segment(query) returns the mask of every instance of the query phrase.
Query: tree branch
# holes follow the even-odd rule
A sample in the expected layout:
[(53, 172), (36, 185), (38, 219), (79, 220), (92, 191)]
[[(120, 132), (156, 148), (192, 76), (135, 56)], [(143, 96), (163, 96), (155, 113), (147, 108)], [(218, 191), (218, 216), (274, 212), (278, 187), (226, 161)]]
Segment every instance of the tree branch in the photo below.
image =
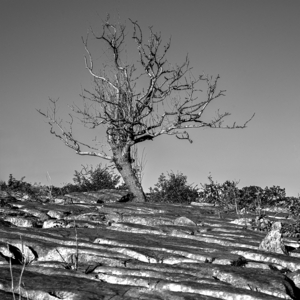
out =
[[(224, 119), (230, 115), (228, 112), (222, 113), (217, 111), (216, 116), (207, 121), (203, 121), (203, 115), (211, 103), (225, 94), (225, 90), (218, 90), (219, 75), (214, 77), (203, 74), (197, 77), (193, 76), (188, 55), (181, 64), (173, 65), (167, 61), (167, 55), (171, 45), (171, 38), (164, 45), (161, 34), (154, 32), (152, 27), (149, 28), (149, 38), (145, 40), (142, 29), (138, 22), (129, 19), (133, 27), (132, 38), (136, 46), (138, 58), (136, 65), (132, 64), (126, 65), (123, 61), (123, 47), (126, 41), (125, 26), (111, 23), (108, 16), (102, 27), (101, 35), (96, 35), (92, 29), (88, 33), (82, 40), (86, 53), (84, 59), (85, 67), (92, 76), (94, 81), (94, 91), (85, 90), (81, 96), (84, 103), (83, 109), (73, 104), (72, 109), (86, 126), (93, 129), (101, 125), (105, 126), (108, 144), (112, 147), (121, 149), (124, 154), (128, 153), (131, 147), (136, 144), (148, 140), (152, 140), (161, 135), (174, 135), (179, 139), (184, 139), (192, 141), (187, 130), (194, 128), (204, 128), (243, 129), (253, 119), (254, 115), (242, 125), (238, 125), (234, 122), (231, 126), (224, 124)], [(72, 134), (73, 117), (71, 117), (68, 130), (63, 128), (61, 119), (56, 119), (56, 101), (51, 100), (53, 107), (51, 113), (38, 112), (47, 118), (51, 128), (50, 132), (63, 141), (65, 145), (74, 150), (80, 155), (98, 156), (102, 158), (112, 160), (112, 156), (106, 155), (104, 152), (78, 141)], [(112, 55), (112, 65), (111, 72), (106, 73), (104, 69), (100, 74), (96, 74), (93, 58), (87, 42), (91, 33), (97, 42), (104, 44)], [(80, 148), (87, 147), (87, 151)], [(201, 86), (205, 84), (206, 90)], [(88, 105), (89, 100), (92, 104)]]
[[(107, 160), (112, 160), (112, 157), (107, 155), (103, 152), (87, 151), (82, 151), (81, 146), (87, 147), (89, 149), (93, 150), (97, 150), (97, 149), (89, 145), (79, 141), (73, 137), (72, 129), (73, 127), (73, 118), (70, 114), (71, 120), (72, 121), (68, 122), (70, 127), (69, 130), (65, 130), (62, 126), (62, 120), (56, 118), (57, 105), (58, 99), (56, 100), (49, 99), (53, 106), (51, 109), (51, 112), (43, 113), (40, 109), (36, 110), (42, 115), (48, 119), (48, 123), (50, 126), (50, 133), (62, 141), (65, 145), (73, 150), (75, 150), (76, 154), (81, 155), (97, 156)], [(56, 126), (61, 133), (56, 132), (55, 128)]]

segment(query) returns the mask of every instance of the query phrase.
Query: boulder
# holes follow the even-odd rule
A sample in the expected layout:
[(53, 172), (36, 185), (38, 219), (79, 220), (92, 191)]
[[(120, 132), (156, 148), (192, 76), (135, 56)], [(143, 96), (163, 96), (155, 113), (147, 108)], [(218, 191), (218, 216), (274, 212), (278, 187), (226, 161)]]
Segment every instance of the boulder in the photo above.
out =
[(276, 222), (272, 224), (271, 231), (270, 231), (259, 245), (259, 249), (262, 250), (286, 255), (290, 255), (289, 254), (283, 242), (281, 231), (282, 226), (281, 222)]

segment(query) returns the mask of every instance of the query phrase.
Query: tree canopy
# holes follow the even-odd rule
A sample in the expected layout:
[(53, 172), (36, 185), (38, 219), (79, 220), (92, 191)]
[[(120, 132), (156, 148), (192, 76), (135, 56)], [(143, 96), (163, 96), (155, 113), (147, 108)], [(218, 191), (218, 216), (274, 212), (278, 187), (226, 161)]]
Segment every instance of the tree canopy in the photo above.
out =
[[(86, 155), (99, 157), (113, 162), (120, 173), (129, 189), (135, 196), (136, 201), (145, 201), (145, 195), (132, 167), (133, 159), (131, 151), (133, 145), (165, 135), (173, 135), (180, 139), (192, 142), (188, 130), (192, 128), (221, 128), (232, 129), (245, 128), (253, 116), (242, 125), (225, 125), (222, 120), (231, 114), (227, 112), (222, 113), (218, 112), (208, 121), (203, 121), (203, 114), (210, 103), (225, 94), (225, 90), (218, 90), (217, 86), (220, 75), (214, 77), (202, 74), (196, 77), (192, 72), (189, 59), (187, 55), (182, 63), (174, 65), (168, 61), (167, 55), (171, 45), (170, 40), (164, 44), (160, 33), (153, 32), (153, 27), (149, 27), (149, 37), (145, 39), (142, 28), (137, 21), (129, 20), (132, 26), (132, 32), (131, 39), (135, 44), (137, 52), (135, 63), (127, 64), (123, 56), (128, 37), (125, 25), (113, 24), (108, 17), (102, 26), (102, 31), (98, 36), (92, 28), (82, 41), (86, 51), (85, 66), (93, 80), (94, 86), (93, 91), (85, 89), (81, 96), (84, 104), (82, 108), (73, 104), (72, 109), (81, 119), (85, 126), (94, 129), (100, 126), (105, 126), (107, 142), (110, 147), (110, 153), (83, 142), (73, 135), (73, 115), (70, 114), (69, 128), (64, 127), (63, 122), (57, 115), (57, 100), (51, 100), (51, 109), (46, 112), (38, 111), (47, 118), (50, 126), (50, 132), (63, 141), (67, 147), (71, 148), (79, 155)], [(112, 54), (112, 63), (97, 73), (89, 44), (91, 37), (107, 48), (107, 52)], [(202, 88), (203, 84), (205, 88), (205, 93)]]

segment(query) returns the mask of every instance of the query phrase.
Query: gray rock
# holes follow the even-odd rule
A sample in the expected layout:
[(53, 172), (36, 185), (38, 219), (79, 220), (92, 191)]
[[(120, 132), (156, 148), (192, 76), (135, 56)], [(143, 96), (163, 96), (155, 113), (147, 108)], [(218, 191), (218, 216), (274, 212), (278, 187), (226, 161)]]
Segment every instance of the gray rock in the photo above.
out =
[(289, 254), (283, 242), (282, 235), (280, 231), (282, 227), (281, 222), (276, 222), (272, 224), (271, 231), (270, 231), (263, 240), (260, 244), (259, 247), (260, 250), (282, 254), (289, 255)]
[[(299, 299), (299, 281), (300, 259), (279, 251), (285, 243), (280, 234), (280, 224), (273, 225), (272, 232), (260, 248), (258, 242), (264, 238), (265, 233), (244, 229), (244, 223), (233, 222), (232, 215), (219, 219), (218, 215), (208, 214), (207, 207), (161, 204), (118, 202), (129, 192), (105, 190), (91, 193), (72, 194), (61, 202), (51, 202), (14, 200), (13, 206), (2, 206), (0, 217), (0, 299), (13, 299), (10, 294), (13, 280), (16, 298), (35, 300), (40, 299), (116, 299), (165, 299), (172, 300), (212, 299), (254, 300)], [(37, 220), (36, 224), (32, 221), (32, 226), (24, 220)], [(288, 244), (293, 245), (297, 242), (290, 238)]]
[(188, 218), (183, 216), (181, 217), (180, 217), (176, 219), (175, 218), (174, 224), (177, 225), (182, 225), (193, 226), (197, 226), (195, 225), (197, 224)]

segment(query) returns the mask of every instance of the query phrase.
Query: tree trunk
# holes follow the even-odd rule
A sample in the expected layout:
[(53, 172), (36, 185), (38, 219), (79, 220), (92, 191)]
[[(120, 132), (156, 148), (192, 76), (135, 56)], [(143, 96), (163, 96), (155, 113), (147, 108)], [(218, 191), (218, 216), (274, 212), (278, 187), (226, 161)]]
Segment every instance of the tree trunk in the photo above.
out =
[(133, 202), (144, 202), (146, 201), (146, 197), (143, 191), (143, 189), (132, 167), (132, 161), (130, 153), (130, 149), (125, 153), (122, 156), (122, 149), (117, 149), (119, 148), (112, 147), (113, 156), (114, 156), (113, 160), (117, 169), (121, 175), (124, 181), (128, 188), (130, 193), (132, 193), (134, 197)]

